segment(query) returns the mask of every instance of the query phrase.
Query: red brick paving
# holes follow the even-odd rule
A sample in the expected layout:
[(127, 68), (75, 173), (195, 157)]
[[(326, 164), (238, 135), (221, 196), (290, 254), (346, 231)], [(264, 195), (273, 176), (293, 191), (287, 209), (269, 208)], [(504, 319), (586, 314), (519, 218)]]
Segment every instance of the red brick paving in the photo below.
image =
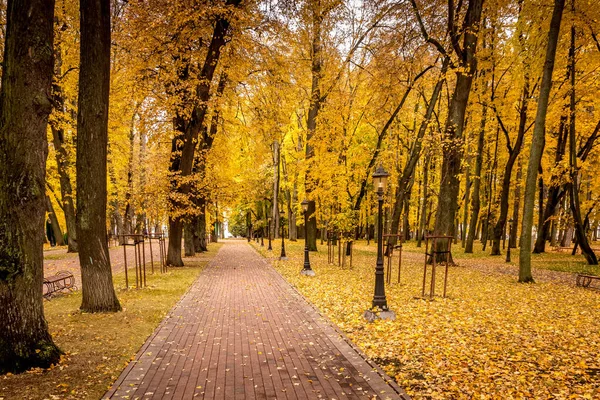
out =
[(401, 390), (386, 383), (391, 380), (368, 364), (362, 356), (259, 255), (243, 241), (228, 241), (223, 247), (180, 301), (143, 346), (106, 395), (105, 399), (349, 399), (369, 398), (390, 399), (408, 398)]

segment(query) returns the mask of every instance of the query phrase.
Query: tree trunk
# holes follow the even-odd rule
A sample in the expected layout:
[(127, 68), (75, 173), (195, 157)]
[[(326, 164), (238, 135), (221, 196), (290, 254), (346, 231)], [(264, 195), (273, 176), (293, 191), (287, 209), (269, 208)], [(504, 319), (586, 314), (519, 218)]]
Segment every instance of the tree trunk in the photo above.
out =
[[(598, 265), (598, 259), (589, 244), (581, 214), (579, 195), (579, 181), (580, 175), (577, 164), (576, 137), (576, 105), (575, 88), (576, 76), (575, 43), (576, 35), (574, 22), (571, 26), (571, 33), (569, 53), (569, 64), (571, 72), (570, 77), (571, 88), (570, 91), (570, 114), (569, 139), (571, 179), (567, 185), (570, 196), (570, 206), (573, 216), (575, 233), (578, 246), (581, 248), (581, 251), (589, 265)], [(572, 11), (575, 12), (575, 0), (572, 0)]]
[(526, 75), (521, 100), (521, 104), (519, 112), (519, 123), (517, 137), (513, 148), (510, 143), (510, 138), (506, 129), (499, 119), (499, 123), (505, 134), (507, 142), (509, 157), (505, 166), (500, 198), (500, 214), (493, 231), (493, 242), (491, 255), (500, 255), (500, 241), (505, 234), (505, 227), (507, 219), (509, 207), (509, 196), (511, 179), (513, 167), (520, 153), (523, 142), (526, 129), (527, 119), (527, 112), (529, 97), (529, 85), (528, 78)]
[(273, 238), (279, 238), (280, 232), (280, 220), (279, 203), (280, 171), (281, 167), (280, 146), (279, 142), (275, 140), (272, 145), (273, 157), (273, 164), (274, 168), (273, 175), (273, 190), (272, 213), (272, 218), (274, 222), (274, 234)]
[(185, 222), (184, 225), (184, 249), (186, 257), (191, 257), (195, 256), (194, 236), (193, 233), (193, 226), (192, 222)]
[(78, 134), (76, 167), (77, 177), (77, 232), (82, 283), (82, 300), (81, 309), (86, 312), (112, 312), (122, 310), (114, 289), (107, 239), (106, 220), (107, 184), (108, 108), (109, 104), (111, 27), (110, 22), (110, 0), (82, 0), (80, 11), (81, 42), (77, 129)]
[(51, 221), (52, 228), (54, 235), (56, 239), (56, 246), (64, 246), (64, 239), (63, 234), (61, 229), (50, 198), (47, 194), (46, 197), (46, 210)]
[[(311, 141), (316, 131), (317, 123), (317, 119), (321, 106), (322, 101), (321, 97), (320, 84), (322, 64), (321, 54), (322, 38), (322, 23), (323, 15), (320, 6), (320, 2), (316, 2), (313, 6), (312, 13), (312, 20), (311, 67), (312, 80), (310, 104), (307, 119), (306, 158), (307, 166), (311, 165), (310, 159), (314, 156), (314, 150), (311, 144)], [(317, 237), (316, 204), (311, 195), (313, 190), (313, 185), (309, 176), (310, 172), (307, 167), (305, 183), (305, 191), (308, 202), (307, 218), (308, 216), (307, 231), (308, 236), (305, 240), (309, 251), (317, 251)]]
[[(226, 43), (226, 36), (229, 30), (230, 22), (225, 16), (219, 16), (215, 24), (212, 37), (199, 78), (199, 83), (196, 88), (194, 95), (198, 100), (190, 114), (178, 112), (174, 119), (174, 126), (177, 133), (172, 140), (171, 163), (170, 167), (171, 179), (171, 191), (173, 195), (169, 200), (172, 214), (169, 218), (169, 242), (167, 254), (167, 264), (174, 266), (183, 266), (181, 255), (181, 244), (183, 224), (181, 219), (185, 211), (186, 205), (180, 202), (181, 197), (188, 197), (191, 188), (190, 184), (180, 184), (180, 178), (189, 176), (192, 172), (195, 151), (199, 133), (203, 127), (209, 100), (211, 96), (211, 85), (221, 52)], [(228, 6), (238, 6), (242, 0), (229, 0), (224, 4)], [(187, 67), (183, 69), (181, 80), (189, 78)]]
[(208, 251), (207, 247), (206, 234), (206, 199), (203, 197), (201, 197), (198, 202), (198, 206), (200, 213), (197, 217), (196, 220), (197, 225), (196, 230), (197, 241), (195, 244), (195, 252), (201, 252)]
[(534, 282), (531, 271), (531, 251), (533, 216), (537, 177), (544, 146), (545, 136), (545, 124), (553, 73), (556, 51), (562, 16), (566, 0), (555, 0), (553, 12), (548, 35), (548, 40), (542, 79), (538, 101), (538, 106), (537, 110), (526, 179), (520, 249), (519, 268), (519, 282)]
[(46, 130), (51, 107), (50, 99), (53, 64), (53, 36), (54, 0), (8, 0), (6, 12), (7, 21), (0, 95), (0, 374), (20, 372), (36, 367), (46, 368), (59, 361), (61, 352), (53, 342), (44, 317), (42, 295), (43, 267), (44, 217), (46, 208), (45, 187), (45, 170), (48, 151)]
[[(57, 78), (63, 75), (62, 67), (61, 46), (62, 42), (60, 29), (56, 29), (55, 48), (55, 74), (53, 82), (53, 114), (50, 120), (50, 124), (60, 184), (62, 207), (64, 214), (66, 223), (69, 253), (78, 251), (77, 243), (76, 224), (76, 219), (72, 187), (69, 172), (70, 164), (69, 155), (64, 145), (65, 141), (65, 133), (60, 120), (65, 120), (65, 106), (64, 91)], [(57, 26), (62, 22), (57, 20), (56, 24)]]
[(481, 182), (481, 174), (483, 163), (483, 157), (485, 137), (485, 131), (487, 120), (487, 112), (488, 108), (486, 104), (484, 104), (481, 116), (481, 120), (478, 138), (477, 150), (476, 155), (472, 198), (470, 223), (465, 247), (465, 253), (473, 253), (473, 244), (477, 234), (477, 228), (479, 220), (479, 214), (481, 206), (480, 192)]
[(462, 247), (465, 248), (466, 242), (467, 233), (469, 208), (471, 187), (472, 186), (472, 182), (470, 174), (470, 161), (467, 162), (465, 177), (465, 192), (463, 210), (463, 218), (461, 234)]
[(428, 189), (428, 173), (430, 161), (430, 156), (426, 156), (423, 168), (423, 195), (421, 217), (419, 222), (419, 226), (417, 236), (417, 247), (421, 247), (421, 243), (425, 235), (426, 224), (427, 216), (427, 204), (429, 196)]
[[(407, 195), (411, 180), (414, 179), (414, 174), (417, 163), (421, 155), (422, 143), (424, 137), (427, 131), (437, 103), (438, 103), (438, 98), (446, 78), (445, 77), (449, 63), (449, 58), (444, 58), (440, 76), (432, 93), (424, 118), (421, 123), (414, 143), (411, 149), (410, 155), (402, 171), (398, 178), (398, 187), (395, 198), (393, 209), (391, 224), (391, 233), (398, 234), (404, 199)], [(392, 237), (390, 242), (393, 246), (396, 242), (396, 238)]]
[[(468, 6), (463, 27), (464, 35), (464, 43), (461, 56), (462, 56), (461, 68), (456, 71), (456, 83), (450, 103), (445, 127), (443, 151), (443, 157), (440, 186), (435, 224), (435, 234), (453, 236), (456, 216), (459, 187), (460, 187), (459, 176), (462, 159), (462, 144), (464, 120), (472, 83), (477, 67), (477, 62), (475, 56), (477, 45), (477, 39), (483, 4), (483, 0), (470, 0)], [(444, 246), (444, 241), (439, 241), (439, 247)]]
[(516, 179), (516, 184), (514, 196), (513, 212), (512, 221), (513, 219), (512, 227), (510, 233), (509, 247), (513, 248), (517, 248), (518, 223), (519, 219), (520, 201), (521, 193), (521, 187), (522, 171), (521, 160), (519, 162)]

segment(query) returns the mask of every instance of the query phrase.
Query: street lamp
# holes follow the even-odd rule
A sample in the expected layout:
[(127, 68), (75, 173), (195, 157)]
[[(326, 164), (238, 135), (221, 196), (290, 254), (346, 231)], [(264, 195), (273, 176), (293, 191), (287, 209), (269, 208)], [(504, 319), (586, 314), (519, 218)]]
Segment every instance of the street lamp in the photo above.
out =
[(304, 250), (304, 266), (301, 272), (301, 274), (309, 276), (314, 276), (315, 274), (311, 267), (309, 257), (308, 241), (307, 234), (308, 236), (307, 219), (307, 214), (309, 202), (305, 198), (301, 204), (304, 216), (305, 245)]
[(512, 229), (513, 219), (509, 219), (508, 223), (509, 223), (508, 242), (508, 247), (506, 253), (506, 263), (511, 262), (511, 236)]
[(278, 259), (283, 260), (287, 260), (287, 257), (285, 251), (284, 232), (284, 227), (283, 223), (284, 213), (283, 211), (280, 211), (280, 217), (281, 233), (281, 237), (282, 241), (280, 258)]
[(372, 175), (375, 187), (377, 188), (378, 202), (378, 212), (377, 259), (375, 271), (375, 285), (374, 296), (372, 302), (372, 306), (370, 310), (365, 311), (364, 316), (367, 320), (372, 321), (376, 319), (386, 319), (395, 320), (395, 313), (389, 310), (385, 293), (383, 258), (383, 225), (382, 221), (383, 207), (383, 197), (386, 190), (387, 182), (389, 175), (385, 170), (382, 165), (380, 165)]
[(271, 224), (271, 219), (269, 216), (268, 221), (268, 251), (273, 251), (272, 246), (270, 230)]

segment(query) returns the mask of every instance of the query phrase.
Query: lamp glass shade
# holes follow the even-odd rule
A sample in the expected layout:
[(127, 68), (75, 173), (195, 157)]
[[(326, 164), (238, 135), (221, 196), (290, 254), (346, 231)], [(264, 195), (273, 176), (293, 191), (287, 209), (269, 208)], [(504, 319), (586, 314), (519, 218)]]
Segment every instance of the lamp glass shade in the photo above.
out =
[(381, 188), (382, 191), (385, 191), (387, 186), (387, 182), (389, 175), (382, 165), (379, 165), (375, 172), (374, 172), (372, 176), (373, 178), (374, 184), (377, 189)]
[(302, 209), (305, 213), (308, 209), (308, 206), (309, 202), (305, 199), (306, 200), (303, 200), (301, 204), (302, 208)]

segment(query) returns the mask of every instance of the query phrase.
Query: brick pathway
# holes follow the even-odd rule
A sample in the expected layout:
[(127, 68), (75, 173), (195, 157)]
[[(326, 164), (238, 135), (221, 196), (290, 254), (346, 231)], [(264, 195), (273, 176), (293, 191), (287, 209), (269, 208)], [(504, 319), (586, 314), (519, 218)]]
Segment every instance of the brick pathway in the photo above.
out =
[(403, 398), (385, 381), (390, 379), (381, 375), (322, 317), (258, 254), (243, 241), (227, 241), (199, 278), (139, 351), (135, 360), (129, 364), (104, 398), (109, 399), (322, 399), (349, 399), (366, 398), (396, 399)]

